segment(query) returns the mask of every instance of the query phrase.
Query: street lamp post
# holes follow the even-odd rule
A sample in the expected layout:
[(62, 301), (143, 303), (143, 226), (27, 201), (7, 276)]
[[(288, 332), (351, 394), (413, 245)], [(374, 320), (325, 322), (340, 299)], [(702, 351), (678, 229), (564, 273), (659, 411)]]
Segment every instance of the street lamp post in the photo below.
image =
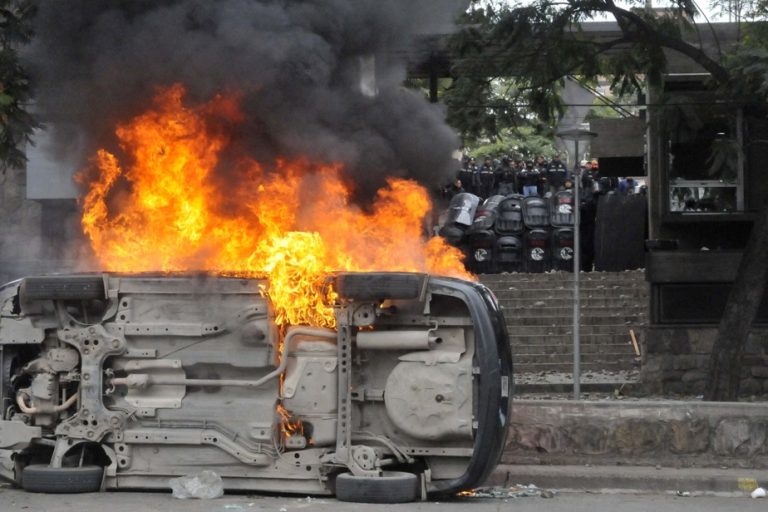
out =
[(580, 261), (580, 198), (581, 178), (579, 152), (579, 141), (587, 141), (596, 136), (596, 133), (581, 129), (559, 131), (556, 135), (564, 140), (571, 140), (575, 142), (574, 169), (573, 173), (575, 177), (573, 186), (574, 192), (574, 245), (573, 268), (573, 387), (574, 400), (580, 400), (580, 377), (581, 373), (580, 362)]

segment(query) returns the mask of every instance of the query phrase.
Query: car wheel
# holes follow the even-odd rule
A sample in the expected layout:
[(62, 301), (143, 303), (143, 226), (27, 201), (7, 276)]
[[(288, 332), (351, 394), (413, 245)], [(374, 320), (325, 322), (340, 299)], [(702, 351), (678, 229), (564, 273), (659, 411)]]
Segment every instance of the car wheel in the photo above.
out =
[(405, 472), (389, 471), (384, 471), (381, 477), (372, 477), (356, 476), (351, 473), (340, 473), (336, 479), (336, 496), (339, 501), (365, 503), (406, 503), (414, 501), (419, 498), (419, 481), (417, 475)]
[(99, 466), (68, 467), (54, 468), (40, 464), (25, 466), (22, 472), (21, 486), (25, 491), (45, 493), (80, 493), (95, 492), (100, 490), (103, 476), (103, 468)]

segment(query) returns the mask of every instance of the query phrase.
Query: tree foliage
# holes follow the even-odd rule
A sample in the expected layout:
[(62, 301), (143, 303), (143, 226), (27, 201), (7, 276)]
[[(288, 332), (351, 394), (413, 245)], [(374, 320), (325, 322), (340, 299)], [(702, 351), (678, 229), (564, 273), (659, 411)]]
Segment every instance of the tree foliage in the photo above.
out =
[[(675, 50), (697, 63), (711, 75), (714, 84), (726, 90), (732, 86), (733, 70), (752, 59), (752, 65), (766, 61), (758, 46), (739, 61), (721, 61), (710, 56), (697, 45), (697, 25), (692, 22), (697, 11), (693, 0), (675, 0), (662, 12), (644, 8), (645, 2), (631, 1), (626, 9), (611, 0), (535, 0), (519, 5), (475, 3), (462, 20), (463, 29), (453, 36), (450, 47), (456, 57), (453, 72), (455, 80), (445, 95), (449, 122), (467, 137), (495, 139), (502, 130), (527, 124), (532, 116), (552, 125), (564, 110), (558, 94), (565, 76), (578, 76), (580, 80), (593, 83), (600, 77), (611, 77), (611, 87), (618, 96), (643, 91), (645, 76), (663, 74), (668, 64), (665, 50)], [(609, 17), (616, 22), (617, 31), (598, 33), (585, 29), (585, 22), (605, 19)], [(492, 85), (502, 77), (514, 77), (514, 85), (503, 95), (498, 94)], [(753, 66), (744, 71), (758, 75)]]
[(549, 158), (557, 152), (552, 142), (552, 135), (551, 130), (542, 131), (536, 127), (522, 127), (516, 130), (506, 130), (501, 133), (498, 142), (467, 146), (469, 155), (476, 158), (480, 164), (488, 155), (493, 158), (503, 155), (518, 156), (528, 160), (534, 160), (539, 154)]
[[(709, 74), (710, 97), (725, 105), (749, 105), (751, 114), (765, 112), (768, 99), (768, 25), (753, 22), (768, 15), (768, 0), (717, 0), (733, 21), (751, 20), (749, 25), (740, 25), (740, 38), (736, 46), (718, 54), (705, 52), (700, 43), (699, 24), (693, 24), (698, 9), (694, 0), (670, 0), (664, 10), (647, 9), (644, 1), (630, 0), (619, 5), (613, 0), (533, 0), (517, 4), (486, 2), (476, 2), (464, 21), (464, 28), (453, 39), (452, 49), (455, 54), (454, 85), (446, 93), (450, 121), (468, 137), (494, 138), (503, 130), (523, 124), (533, 117), (553, 124), (563, 110), (557, 94), (565, 76), (576, 76), (585, 81), (592, 81), (600, 77), (611, 77), (614, 93), (621, 95), (641, 91), (648, 78), (653, 82), (667, 70), (669, 50), (685, 56)], [(768, 207), (754, 225), (712, 349), (709, 380), (705, 396), (706, 400), (735, 400), (738, 395), (744, 345), (765, 289), (768, 272)], [(701, 113), (679, 95), (663, 99), (669, 102), (660, 111), (668, 129), (695, 131)], [(743, 149), (734, 147), (731, 140), (713, 147), (712, 168), (736, 167), (729, 162)], [(607, 19), (616, 21), (611, 31), (593, 32), (584, 22)], [(501, 77), (513, 77), (513, 83), (501, 97), (492, 87)]]
[(33, 3), (26, 1), (2, 0), (0, 4), (0, 167), (4, 170), (9, 167), (21, 168), (25, 163), (24, 144), (30, 142), (32, 132), (38, 125), (28, 109), (31, 96), (30, 80), (19, 59), (18, 50), (20, 46), (29, 42), (32, 36), (30, 25), (30, 19), (34, 12)]

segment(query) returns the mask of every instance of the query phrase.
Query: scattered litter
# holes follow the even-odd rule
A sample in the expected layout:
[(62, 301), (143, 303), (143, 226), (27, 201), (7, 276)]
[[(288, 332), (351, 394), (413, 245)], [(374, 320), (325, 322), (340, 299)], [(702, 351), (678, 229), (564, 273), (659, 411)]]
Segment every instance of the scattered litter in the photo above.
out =
[(187, 499), (191, 498), (204, 499), (211, 499), (223, 496), (223, 483), (220, 476), (213, 471), (205, 470), (198, 473), (177, 478), (170, 479), (169, 482), (174, 497), (180, 499)]
[(308, 496), (304, 498), (296, 498), (296, 509), (302, 509), (306, 508), (311, 505), (324, 505), (328, 503), (327, 501), (312, 497)]
[(463, 497), (492, 498), (498, 499), (532, 497), (553, 498), (557, 493), (556, 491), (541, 489), (533, 484), (525, 485), (518, 484), (508, 488), (502, 487), (484, 487), (458, 494)]
[(241, 511), (245, 510), (241, 505), (233, 504), (227, 504), (222, 507), (223, 512), (224, 511)]
[(767, 494), (765, 489), (761, 487), (758, 487), (752, 491), (750, 495), (753, 498), (762, 498), (766, 497), (766, 493)]
[(285, 507), (281, 507), (279, 510), (279, 512), (287, 512), (287, 508)]
[(676, 495), (680, 497), (690, 497), (691, 495), (691, 493), (687, 491), (677, 491)]
[(756, 479), (752, 478), (744, 477), (740, 477), (737, 481), (739, 489), (743, 491), (750, 492), (758, 488), (759, 486)]

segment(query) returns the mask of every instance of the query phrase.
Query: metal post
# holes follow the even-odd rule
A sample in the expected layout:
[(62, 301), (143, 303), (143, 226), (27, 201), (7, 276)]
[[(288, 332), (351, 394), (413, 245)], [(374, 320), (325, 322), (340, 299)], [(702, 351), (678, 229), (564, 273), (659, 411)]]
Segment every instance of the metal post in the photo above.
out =
[(564, 140), (573, 140), (575, 144), (574, 181), (574, 244), (573, 268), (573, 387), (575, 400), (580, 400), (580, 376), (581, 372), (580, 365), (580, 259), (580, 192), (581, 182), (579, 162), (579, 140), (587, 141), (598, 135), (587, 130), (577, 129), (560, 131), (556, 134)]
[(580, 283), (579, 279), (580, 275), (580, 187), (581, 183), (579, 168), (579, 141), (577, 137), (575, 142), (574, 187), (574, 245), (573, 268), (573, 384), (574, 400), (580, 400)]

